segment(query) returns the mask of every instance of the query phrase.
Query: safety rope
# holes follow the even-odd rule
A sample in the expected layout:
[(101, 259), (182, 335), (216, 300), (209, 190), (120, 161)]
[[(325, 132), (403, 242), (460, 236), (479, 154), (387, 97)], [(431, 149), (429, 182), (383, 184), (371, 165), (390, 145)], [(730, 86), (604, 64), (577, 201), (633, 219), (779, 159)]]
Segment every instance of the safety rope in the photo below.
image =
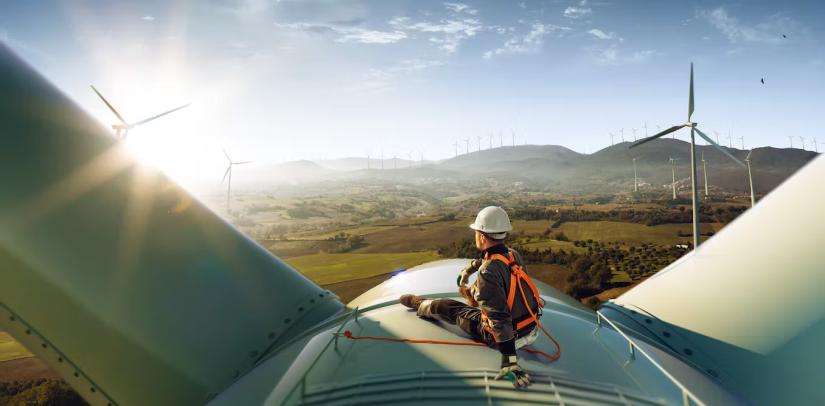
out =
[[(404, 338), (365, 336), (354, 336), (350, 330), (346, 330), (343, 334), (346, 338), (354, 340), (369, 340), (429, 344), (452, 345), (477, 346), (487, 346), (486, 344), (478, 342), (437, 340)], [(530, 353), (540, 355), (552, 361), (560, 358), (561, 353), (561, 349), (559, 344), (554, 337), (547, 332), (528, 304), (526, 296), (521, 285), (521, 274), (517, 281), (518, 289), (531, 316), (541, 330), (554, 344), (556, 348), (556, 353), (551, 355), (539, 350), (525, 347), (520, 348)]]

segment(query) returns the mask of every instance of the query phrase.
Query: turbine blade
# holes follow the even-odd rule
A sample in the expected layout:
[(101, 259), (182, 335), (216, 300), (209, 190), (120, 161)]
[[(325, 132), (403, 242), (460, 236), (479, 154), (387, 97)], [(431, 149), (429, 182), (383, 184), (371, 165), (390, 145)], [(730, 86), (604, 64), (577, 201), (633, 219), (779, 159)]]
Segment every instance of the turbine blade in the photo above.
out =
[(688, 120), (689, 122), (694, 111), (694, 91), (693, 68), (693, 64), (691, 61), (690, 70), (689, 105)]
[(224, 175), (221, 181), (221, 183), (223, 183), (231, 170), (231, 165), (229, 165), (226, 170)]
[(191, 104), (186, 104), (184, 105), (183, 105), (165, 112), (148, 118), (137, 122), (131, 125), (131, 127), (135, 127), (146, 123), (154, 120), (161, 117), (189, 106)]
[(230, 164), (231, 166), (232, 162), (232, 161), (226, 151), (223, 148), (221, 149), (227, 160)]
[(107, 100), (93, 85), (89, 85), (97, 95), (123, 124), (128, 125), (126, 121), (121, 115)]
[(236, 165), (247, 164), (253, 162), (251, 161), (242, 161), (240, 162), (234, 162), (231, 164)]
[(629, 148), (634, 148), (638, 146), (671, 133), (680, 129), (686, 126), (685, 124), (682, 125), (674, 126), (667, 129), (649, 137), (640, 140), (636, 142), (629, 146)]
[(746, 165), (733, 155), (729, 152), (720, 146), (709, 137), (701, 131), (698, 128), (694, 127), (695, 132), (706, 141), (712, 145), (739, 165), (745, 167)]

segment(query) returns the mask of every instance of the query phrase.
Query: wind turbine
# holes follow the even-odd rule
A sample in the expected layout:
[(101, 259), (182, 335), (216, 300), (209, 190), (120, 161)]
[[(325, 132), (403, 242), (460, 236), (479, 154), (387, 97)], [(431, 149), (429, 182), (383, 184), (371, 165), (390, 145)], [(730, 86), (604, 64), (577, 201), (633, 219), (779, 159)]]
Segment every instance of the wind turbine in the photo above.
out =
[(815, 152), (819, 153), (818, 152), (818, 143), (816, 139), (816, 137), (814, 137), (812, 138), (815, 149)]
[(708, 197), (709, 194), (708, 189), (708, 179), (707, 175), (706, 162), (704, 158), (704, 151), (703, 149), (701, 159), (703, 166), (703, 171), (705, 187), (705, 197)]
[(729, 138), (729, 148), (733, 149), (732, 144), (732, 137), (729, 129), (728, 140)]
[(645, 130), (645, 137), (648, 137), (648, 127), (646, 122), (645, 122), (643, 127)]
[(512, 142), (512, 146), (514, 147), (516, 146), (515, 141), (515, 131), (511, 129)]
[(739, 139), (741, 143), (742, 150), (744, 150), (745, 149), (744, 144), (744, 137), (742, 136), (736, 138)]
[(634, 142), (637, 140), (636, 135), (636, 130), (635, 128), (631, 128), (633, 134)]
[(457, 141), (453, 144), (455, 148), (455, 157), (459, 156), (458, 155), (458, 143)]
[(467, 139), (464, 139), (466, 146), (466, 153), (469, 154), (469, 143), (470, 139), (469, 138), (465, 138)]
[(634, 192), (638, 192), (638, 186), (637, 167), (637, 163), (636, 165), (637, 158), (635, 157), (632, 158), (633, 163), (634, 173)]
[(805, 146), (804, 137), (800, 136), (798, 138), (800, 139), (802, 146), (802, 150), (805, 150)]
[(503, 147), (503, 134), (502, 130), (499, 131), (500, 143), (500, 147)]
[(493, 134), (491, 134), (493, 133), (489, 134), (489, 148), (490, 150), (494, 147), (492, 147), (493, 143), (492, 145)]
[(677, 199), (676, 185), (675, 174), (675, 161), (680, 160), (670, 157), (669, 160), (671, 164), (672, 170), (672, 199), (675, 200)]
[(751, 206), (752, 208), (755, 204), (755, 197), (752, 179), (751, 167), (750, 162), (750, 158), (752, 151), (751, 149), (745, 159), (745, 161), (747, 164), (748, 173), (750, 189), (751, 201)]
[(227, 160), (228, 164), (227, 168), (221, 182), (222, 183), (226, 180), (228, 175), (227, 190), (226, 204), (227, 210), (227, 214), (231, 214), (230, 205), (231, 188), (232, 172), (233, 166), (251, 163), (251, 161), (244, 161), (236, 162), (232, 160), (226, 151), (223, 148), (222, 151), (225, 156)]
[(482, 151), (481, 150), (481, 141), (482, 137), (481, 136), (477, 136), (478, 152)]
[(622, 128), (618, 131), (620, 131), (620, 135), (622, 142), (626, 141), (624, 139), (624, 129)]
[(790, 148), (793, 148), (793, 136), (788, 136), (790, 143)]
[[(695, 134), (697, 134), (702, 138), (738, 164), (744, 167), (745, 165), (727, 151), (712, 140), (704, 133), (697, 128), (698, 123), (690, 121), (694, 110), (693, 63), (691, 63), (689, 88), (688, 117), (687, 123), (679, 125), (673, 126), (663, 131), (634, 143), (630, 148), (633, 148), (668, 134), (673, 133), (685, 127), (689, 127), (691, 131), (691, 146), (690, 150), (691, 164), (692, 207), (693, 223), (693, 234), (694, 250), (700, 243), (698, 188), (698, 184), (696, 176)], [(674, 176), (674, 191), (675, 189), (675, 174)]]
[(614, 144), (614, 135), (613, 133), (609, 133), (611, 141), (611, 146), (615, 145)]
[(128, 123), (123, 117), (103, 95), (92, 85), (90, 85), (92, 89), (110, 110), (117, 117), (120, 122), (119, 124), (114, 124), (110, 127), (115, 130), (115, 137), (121, 139), (125, 139), (128, 133), (128, 131), (136, 127), (149, 122), (166, 115), (191, 105), (188, 103), (162, 113), (133, 123)]

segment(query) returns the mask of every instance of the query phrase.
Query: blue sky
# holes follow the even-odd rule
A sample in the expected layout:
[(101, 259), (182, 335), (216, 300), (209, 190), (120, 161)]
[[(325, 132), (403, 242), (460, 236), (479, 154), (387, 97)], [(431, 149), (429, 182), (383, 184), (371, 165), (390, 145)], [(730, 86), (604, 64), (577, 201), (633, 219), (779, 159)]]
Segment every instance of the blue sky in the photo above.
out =
[(688, 63), (696, 63), (696, 120), (706, 132), (745, 137), (745, 146), (789, 146), (788, 136), (805, 137), (808, 150), (818, 133), (815, 124), (825, 107), (824, 2), (628, 1), (455, 1), (221, 1), (147, 1), (128, 3), (93, 1), (4, 1), (0, 15), (0, 38), (107, 125), (114, 119), (87, 86), (93, 83), (131, 120), (192, 100), (192, 107), (147, 125), (132, 135), (177, 140), (175, 145), (221, 164), (221, 145), (240, 158), (264, 162), (381, 154), (437, 159), (452, 156), (456, 140), (483, 138), (485, 148), (491, 134), (509, 143), (514, 131), (517, 143), (560, 144), (581, 152), (592, 152), (610, 144), (609, 131), (631, 140), (633, 127), (641, 137), (646, 122), (650, 131), (686, 120)]

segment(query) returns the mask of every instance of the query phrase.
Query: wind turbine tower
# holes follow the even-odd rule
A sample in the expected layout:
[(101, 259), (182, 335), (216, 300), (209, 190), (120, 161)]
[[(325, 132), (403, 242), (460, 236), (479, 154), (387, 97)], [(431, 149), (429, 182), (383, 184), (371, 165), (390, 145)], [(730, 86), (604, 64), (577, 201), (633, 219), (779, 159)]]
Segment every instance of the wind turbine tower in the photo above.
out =
[(806, 150), (804, 139), (805, 138), (801, 136), (797, 137), (799, 138), (802, 146), (802, 150)]
[(672, 169), (672, 199), (675, 200), (677, 199), (676, 185), (675, 174), (675, 161), (678, 160), (671, 157), (669, 159)]
[(221, 183), (228, 179), (227, 186), (227, 191), (226, 204), (227, 214), (231, 214), (230, 206), (231, 186), (232, 174), (232, 170), (235, 165), (249, 164), (252, 161), (244, 161), (236, 162), (231, 159), (226, 151), (222, 149), (223, 153), (227, 159), (228, 165)]
[(479, 153), (481, 150), (481, 142), (482, 138), (481, 136), (477, 136), (478, 150)]
[[(636, 147), (650, 141), (675, 132), (688, 126), (692, 132), (690, 138), (691, 146), (690, 150), (691, 164), (692, 207), (693, 223), (693, 237), (694, 249), (699, 246), (700, 240), (699, 209), (697, 176), (696, 165), (696, 157), (695, 134), (699, 136), (740, 165), (744, 167), (745, 165), (726, 150), (712, 140), (698, 128), (698, 123), (690, 121), (694, 110), (693, 64), (691, 62), (689, 89), (688, 112), (688, 119), (686, 123), (673, 126), (652, 136), (636, 142), (630, 148)], [(672, 162), (674, 186), (674, 199), (675, 197), (675, 167)]]
[(515, 131), (511, 129), (512, 142), (512, 146), (514, 147), (516, 146), (515, 141)]
[(649, 137), (648, 136), (648, 127), (646, 122), (645, 122), (643, 127), (645, 130), (645, 138)]
[(469, 154), (469, 143), (470, 139), (469, 138), (465, 138), (467, 139), (464, 139), (466, 147), (466, 154)]
[(614, 135), (613, 133), (609, 133), (611, 142), (611, 146), (615, 145), (614, 144)]
[(624, 129), (622, 128), (618, 131), (620, 131), (620, 137), (622, 142), (625, 142), (624, 137)]
[(110, 127), (115, 130), (115, 137), (119, 139), (125, 139), (129, 131), (130, 130), (166, 115), (189, 106), (188, 103), (162, 113), (133, 123), (128, 123), (123, 117), (103, 95), (93, 86), (91, 86), (92, 89), (97, 95), (117, 118), (121, 122), (118, 124), (114, 124)]
[(500, 143), (500, 147), (503, 147), (503, 135), (502, 130), (499, 131)]
[(457, 141), (452, 145), (454, 145), (455, 151), (455, 157), (459, 156), (458, 155), (458, 143)]
[(793, 136), (788, 136), (790, 143), (790, 148), (793, 148)]
[(752, 179), (752, 175), (750, 162), (750, 158), (752, 151), (752, 149), (748, 154), (745, 159), (745, 161), (747, 164), (748, 173), (750, 189), (751, 202), (751, 206), (752, 208), (755, 204), (755, 196)]
[(636, 165), (637, 158), (635, 157), (632, 158), (633, 163), (634, 175), (634, 192), (638, 192), (638, 186), (637, 167), (637, 163)]
[(736, 138), (739, 139), (741, 143), (741, 147), (743, 151), (745, 149), (744, 142), (744, 137), (742, 136)]
[(637, 140), (636, 135), (636, 130), (635, 128), (631, 128), (633, 135), (634, 143)]
[(709, 194), (708, 187), (708, 179), (707, 172), (706, 161), (704, 158), (704, 151), (702, 151), (702, 159), (701, 159), (703, 166), (703, 171), (705, 187), (705, 197), (707, 198)]

